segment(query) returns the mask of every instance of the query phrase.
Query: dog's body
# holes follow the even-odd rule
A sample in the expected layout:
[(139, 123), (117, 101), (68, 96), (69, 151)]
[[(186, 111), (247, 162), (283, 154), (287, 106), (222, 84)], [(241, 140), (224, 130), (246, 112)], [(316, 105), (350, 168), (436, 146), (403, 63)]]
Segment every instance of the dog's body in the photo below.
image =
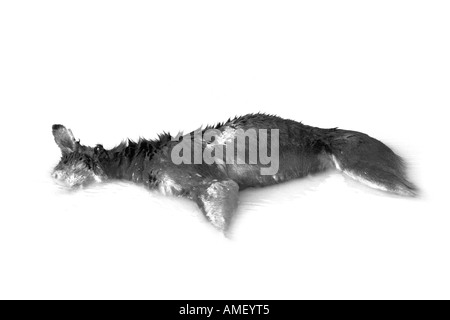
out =
[[(231, 161), (225, 155), (215, 156), (215, 162), (211, 164), (203, 163), (187, 163), (175, 164), (172, 157), (181, 140), (195, 142), (195, 132), (186, 135), (179, 139), (174, 139), (168, 134), (163, 134), (156, 140), (140, 140), (136, 143), (131, 141), (121, 144), (110, 150), (105, 150), (100, 144), (93, 148), (84, 146), (74, 139), (71, 131), (60, 125), (53, 125), (54, 139), (61, 149), (63, 155), (53, 174), (56, 179), (72, 187), (86, 184), (92, 181), (100, 182), (109, 179), (123, 179), (135, 182), (171, 195), (186, 197), (195, 201), (206, 216), (220, 230), (227, 230), (238, 202), (238, 191), (250, 187), (260, 187), (279, 183), (329, 169), (335, 168), (356, 179), (376, 188), (404, 195), (414, 195), (416, 189), (406, 178), (402, 159), (381, 142), (362, 133), (337, 129), (323, 129), (307, 126), (298, 122), (264, 114), (251, 114), (230, 120), (217, 126), (204, 128), (202, 133), (209, 129), (213, 129), (218, 133), (214, 141), (206, 140), (201, 136), (198, 150), (207, 151), (216, 145), (236, 142), (238, 132), (256, 131), (256, 142), (261, 142), (262, 135), (258, 130), (267, 130), (268, 138), (272, 139), (271, 130), (278, 130), (279, 140), (277, 151), (273, 147), (271, 152), (278, 152), (279, 167), (275, 174), (262, 174), (261, 168), (268, 168), (260, 158), (254, 163)], [(249, 159), (250, 149), (246, 144), (244, 158)], [(234, 161), (240, 156), (235, 151)], [(232, 149), (236, 151), (236, 143)]]

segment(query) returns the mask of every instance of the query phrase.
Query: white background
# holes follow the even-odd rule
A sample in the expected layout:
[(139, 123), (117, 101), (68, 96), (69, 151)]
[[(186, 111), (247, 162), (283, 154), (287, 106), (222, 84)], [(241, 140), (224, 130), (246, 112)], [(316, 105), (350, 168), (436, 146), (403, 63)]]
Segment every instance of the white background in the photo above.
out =
[[(450, 298), (450, 220), (448, 207), (448, 108), (450, 104), (450, 13), (448, 1), (144, 1), (2, 1), (0, 5), (0, 79), (1, 133), (0, 298), (173, 298), (210, 299), (421, 298)], [(52, 123), (66, 124), (84, 144), (103, 143), (108, 149), (125, 138), (152, 137), (163, 131), (193, 130), (205, 124), (226, 120), (231, 116), (259, 111), (273, 113), (319, 127), (338, 127), (362, 131), (385, 142), (409, 161), (412, 180), (422, 189), (418, 199), (402, 198), (371, 190), (333, 172), (269, 188), (244, 191), (229, 240), (215, 230), (203, 218), (193, 202), (165, 197), (126, 183), (112, 183), (72, 193), (59, 189), (48, 175), (61, 156), (51, 134)]]

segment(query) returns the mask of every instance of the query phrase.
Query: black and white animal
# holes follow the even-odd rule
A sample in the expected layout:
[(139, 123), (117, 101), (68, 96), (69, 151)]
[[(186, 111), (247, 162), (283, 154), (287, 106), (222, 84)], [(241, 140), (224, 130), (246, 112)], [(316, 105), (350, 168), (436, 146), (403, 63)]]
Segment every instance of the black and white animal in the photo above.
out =
[[(259, 113), (229, 119), (224, 123), (204, 128), (202, 132), (213, 129), (219, 134), (212, 141), (201, 137), (199, 144), (202, 151), (218, 145), (236, 141), (238, 132), (254, 129), (257, 133), (257, 140), (261, 139), (258, 129), (268, 130), (268, 137), (272, 139), (270, 132), (274, 129), (278, 129), (278, 171), (269, 175), (261, 173), (261, 168), (269, 166), (258, 159), (257, 163), (229, 163), (224, 154), (212, 164), (202, 163), (174, 163), (171, 155), (180, 141), (195, 141), (194, 132), (175, 138), (166, 133), (153, 140), (141, 139), (137, 142), (128, 140), (109, 150), (104, 149), (100, 143), (94, 147), (85, 146), (75, 139), (71, 131), (60, 125), (53, 125), (52, 129), (55, 140), (62, 152), (62, 158), (51, 174), (58, 182), (72, 188), (113, 179), (128, 180), (171, 195), (189, 198), (196, 202), (203, 213), (215, 227), (224, 231), (228, 228), (238, 204), (238, 192), (248, 187), (261, 187), (275, 184), (331, 169), (336, 169), (353, 178), (372, 187), (401, 195), (412, 196), (416, 195), (416, 187), (406, 179), (404, 161), (383, 143), (363, 133), (335, 128), (325, 129), (308, 126), (296, 121)], [(245, 152), (247, 159), (250, 151), (247, 144)]]

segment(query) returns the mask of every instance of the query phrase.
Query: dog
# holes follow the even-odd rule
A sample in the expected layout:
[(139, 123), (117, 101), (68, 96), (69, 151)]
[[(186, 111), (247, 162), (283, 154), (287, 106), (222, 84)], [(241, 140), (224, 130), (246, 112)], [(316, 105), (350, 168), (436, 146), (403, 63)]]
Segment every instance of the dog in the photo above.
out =
[(51, 174), (58, 182), (70, 188), (75, 188), (114, 179), (128, 180), (165, 194), (189, 198), (195, 202), (206, 217), (215, 227), (224, 232), (228, 229), (238, 205), (238, 192), (246, 188), (272, 185), (331, 169), (335, 169), (354, 179), (372, 187), (404, 196), (415, 196), (418, 190), (406, 177), (404, 161), (386, 145), (364, 133), (335, 128), (325, 129), (305, 125), (299, 122), (261, 113), (256, 113), (233, 118), (223, 123), (197, 130), (185, 135), (179, 134), (174, 137), (165, 132), (153, 140), (140, 139), (137, 143), (127, 139), (109, 151), (100, 144), (92, 147), (81, 145), (70, 130), (59, 124), (52, 125), (53, 136), (62, 153), (62, 158)]

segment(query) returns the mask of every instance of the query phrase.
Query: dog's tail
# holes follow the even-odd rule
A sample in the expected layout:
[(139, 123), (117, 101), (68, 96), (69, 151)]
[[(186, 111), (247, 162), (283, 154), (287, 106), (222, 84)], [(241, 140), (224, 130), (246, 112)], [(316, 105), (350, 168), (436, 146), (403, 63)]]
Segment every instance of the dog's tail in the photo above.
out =
[(336, 168), (352, 178), (365, 184), (375, 188), (403, 195), (414, 196), (417, 194), (417, 188), (410, 182), (406, 179), (405, 165), (404, 161), (383, 143), (367, 135), (359, 132), (336, 129), (325, 130), (326, 142), (332, 160)]

